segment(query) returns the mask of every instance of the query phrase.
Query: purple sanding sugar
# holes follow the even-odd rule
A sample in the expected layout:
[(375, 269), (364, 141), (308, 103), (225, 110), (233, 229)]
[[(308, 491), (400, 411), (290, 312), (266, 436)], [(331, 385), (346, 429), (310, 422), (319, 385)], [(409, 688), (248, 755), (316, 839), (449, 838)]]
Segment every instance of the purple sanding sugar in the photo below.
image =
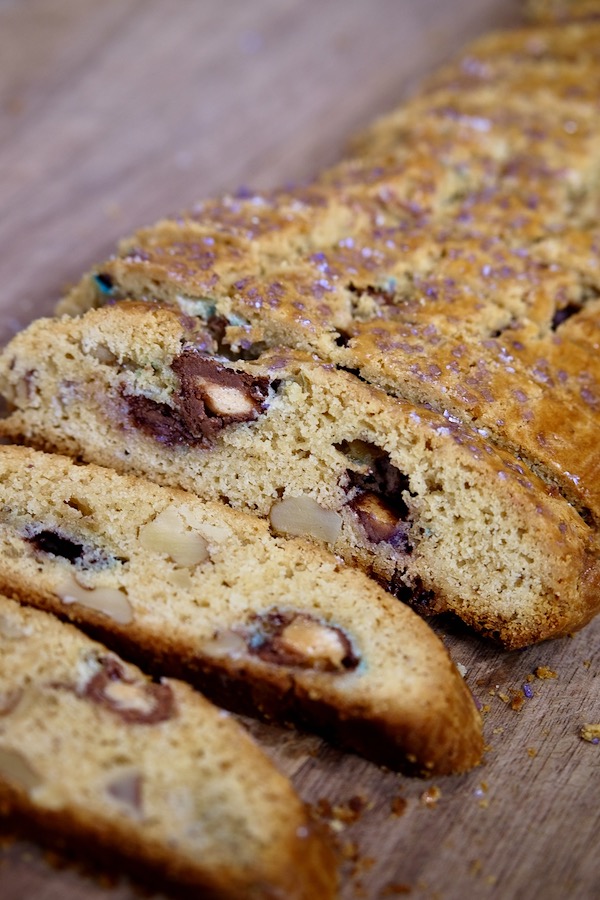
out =
[(528, 698), (532, 698), (533, 696), (533, 689), (530, 684), (524, 682), (523, 687), (523, 691), (524, 695)]

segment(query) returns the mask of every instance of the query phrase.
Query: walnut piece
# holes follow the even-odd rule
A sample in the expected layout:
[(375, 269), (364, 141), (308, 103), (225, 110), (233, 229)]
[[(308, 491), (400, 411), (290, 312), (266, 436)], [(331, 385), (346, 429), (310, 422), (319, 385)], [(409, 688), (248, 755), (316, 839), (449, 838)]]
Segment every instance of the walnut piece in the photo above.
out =
[(142, 811), (142, 796), (143, 778), (139, 770), (131, 767), (124, 767), (121, 769), (115, 770), (106, 784), (106, 791), (109, 796), (124, 806), (133, 814), (138, 818)]
[(140, 528), (138, 537), (143, 548), (152, 552), (164, 553), (176, 564), (182, 566), (194, 566), (206, 561), (209, 557), (207, 541), (203, 536), (192, 530), (185, 522), (180, 512), (173, 506), (168, 506), (150, 522)]
[(250, 629), (243, 631), (250, 653), (259, 657), (265, 661), (277, 664), (330, 672), (341, 672), (355, 669), (361, 660), (355, 652), (348, 637), (340, 627), (321, 621), (307, 613), (288, 610), (273, 609), (268, 612), (253, 618)]
[(274, 504), (270, 511), (270, 520), (273, 530), (278, 534), (297, 536), (311, 537), (319, 541), (334, 544), (338, 538), (342, 522), (341, 516), (337, 512), (323, 508), (314, 500), (307, 496), (299, 496), (287, 498)]
[(133, 620), (133, 609), (127, 596), (123, 591), (108, 587), (98, 587), (90, 589), (82, 587), (70, 574), (55, 591), (63, 603), (67, 605), (76, 604), (101, 613), (119, 624), (130, 624)]
[(220, 657), (224, 656), (232, 658), (238, 658), (248, 653), (248, 648), (245, 639), (238, 633), (230, 629), (225, 629), (216, 632), (210, 640), (203, 644), (202, 650), (208, 654)]
[(278, 642), (282, 650), (295, 655), (306, 660), (311, 667), (324, 667), (328, 669), (338, 669), (342, 667), (343, 660), (347, 655), (347, 642), (343, 640), (340, 631), (327, 626), (306, 616), (298, 615), (282, 630), (278, 638)]
[(197, 383), (201, 388), (206, 407), (216, 415), (223, 417), (244, 417), (254, 415), (256, 407), (254, 401), (243, 389), (214, 383), (205, 378), (197, 377)]
[(23, 789), (29, 792), (42, 784), (42, 778), (35, 770), (31, 764), (23, 754), (11, 748), (4, 747), (0, 747), (0, 776), (11, 784)]

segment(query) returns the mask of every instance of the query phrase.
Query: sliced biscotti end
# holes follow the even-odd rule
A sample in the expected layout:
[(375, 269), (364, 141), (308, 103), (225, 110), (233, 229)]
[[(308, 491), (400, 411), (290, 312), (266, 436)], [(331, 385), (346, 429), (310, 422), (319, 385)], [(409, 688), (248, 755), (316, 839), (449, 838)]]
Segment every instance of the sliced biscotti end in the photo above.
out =
[(161, 879), (221, 898), (263, 897), (334, 897), (336, 880), (333, 852), (312, 830), (306, 810), (291, 787), (237, 723), (183, 683), (165, 679), (153, 681), (101, 645), (52, 616), (0, 596), (0, 802), (4, 810), (50, 838), (62, 837), (86, 851)]
[(307, 542), (273, 537), (266, 522), (216, 503), (205, 503), (185, 492), (159, 487), (147, 481), (17, 447), (3, 447), (0, 456), (0, 547), (2, 562), (0, 587), (23, 601), (53, 611), (95, 629), (108, 642), (150, 661), (162, 671), (186, 675), (225, 705), (307, 726), (390, 766), (437, 773), (465, 770), (478, 762), (482, 749), (481, 723), (471, 695), (440, 642), (422, 620), (360, 572), (345, 567), (338, 558)]
[(3, 435), (191, 491), (206, 499), (226, 498), (231, 505), (269, 517), (271, 528), (279, 534), (313, 537), (370, 573), (397, 595), (430, 614), (450, 609), (478, 630), (513, 648), (569, 632), (585, 624), (598, 608), (599, 595), (592, 586), (598, 570), (595, 529), (550, 485), (538, 478), (522, 460), (489, 444), (484, 431), (465, 427), (451, 414), (444, 415), (387, 395), (353, 376), (303, 354), (281, 349), (265, 352), (255, 361), (233, 361), (216, 355), (210, 336), (173, 309), (124, 301), (73, 319), (39, 320), (15, 338), (0, 357), (0, 388), (14, 410), (0, 425)]

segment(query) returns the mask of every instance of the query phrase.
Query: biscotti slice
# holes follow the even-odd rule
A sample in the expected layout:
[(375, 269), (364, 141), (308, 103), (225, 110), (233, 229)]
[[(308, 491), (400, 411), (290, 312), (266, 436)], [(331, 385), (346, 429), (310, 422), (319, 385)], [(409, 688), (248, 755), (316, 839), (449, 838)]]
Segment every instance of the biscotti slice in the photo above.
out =
[(595, 534), (567, 502), (554, 493), (516, 458), (491, 447), (478, 433), (460, 427), (452, 418), (389, 397), (353, 376), (296, 353), (277, 351), (252, 362), (231, 362), (208, 353), (211, 337), (171, 309), (124, 301), (74, 319), (37, 321), (15, 338), (0, 358), (0, 389), (15, 409), (0, 425), (2, 435), (192, 491), (206, 499), (226, 498), (231, 505), (266, 516), (277, 533), (313, 537), (373, 574), (393, 592), (428, 613), (451, 610), (480, 631), (514, 647), (570, 632), (585, 623), (599, 607)]
[(290, 785), (235, 721), (180, 681), (162, 679), (154, 681), (73, 627), (46, 613), (21, 607), (17, 602), (0, 596), (0, 804), (3, 814), (23, 821), (29, 831), (108, 861), (111, 868), (122, 867), (205, 896), (224, 898), (310, 898), (335, 896), (336, 879), (333, 852), (312, 829), (307, 812)]
[(346, 568), (338, 558), (309, 543), (270, 536), (267, 523), (217, 503), (205, 503), (184, 491), (170, 490), (130, 476), (17, 447), (3, 447), (0, 456), (1, 556), (0, 589), (23, 601), (66, 616), (95, 630), (112, 646), (122, 648), (168, 674), (182, 673), (224, 706), (303, 724), (387, 765), (438, 773), (465, 770), (478, 762), (482, 747), (480, 719), (471, 695), (440, 642), (423, 620), (356, 570)]

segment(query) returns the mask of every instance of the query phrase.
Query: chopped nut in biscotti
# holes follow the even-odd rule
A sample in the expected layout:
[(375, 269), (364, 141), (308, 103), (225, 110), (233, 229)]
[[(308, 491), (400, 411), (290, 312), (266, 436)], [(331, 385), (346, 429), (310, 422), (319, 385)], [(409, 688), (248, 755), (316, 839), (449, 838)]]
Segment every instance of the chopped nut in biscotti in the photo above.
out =
[(206, 561), (209, 557), (207, 542), (203, 536), (189, 529), (183, 519), (179, 511), (173, 506), (169, 506), (164, 510), (153, 520), (142, 527), (139, 532), (140, 545), (147, 550), (166, 554), (176, 564), (182, 566), (194, 566)]
[(270, 520), (272, 528), (276, 533), (294, 536), (312, 537), (317, 540), (333, 544), (338, 538), (342, 522), (341, 517), (337, 512), (323, 508), (314, 500), (307, 496), (299, 496), (287, 498), (272, 505), (270, 512)]
[(203, 650), (211, 655), (222, 656), (226, 656), (232, 658), (240, 657), (248, 652), (248, 648), (245, 640), (240, 634), (230, 629), (224, 629), (216, 632), (211, 640), (207, 642), (203, 645)]
[(138, 769), (128, 767), (112, 773), (111, 777), (106, 784), (106, 791), (109, 796), (135, 813), (139, 815), (142, 809), (142, 788), (143, 784), (142, 777)]
[(314, 669), (322, 671), (346, 671), (356, 668), (360, 661), (353, 649), (349, 639), (339, 627), (322, 622), (307, 614), (290, 611), (271, 610), (270, 612), (256, 617), (252, 623), (252, 630), (248, 637), (248, 645), (251, 653), (268, 662)]
[(97, 587), (89, 589), (81, 586), (70, 574), (57, 589), (56, 593), (64, 604), (77, 604), (96, 611), (121, 624), (130, 624), (133, 620), (133, 610), (127, 596), (123, 591), (108, 587)]
[(87, 351), (87, 355), (92, 356), (103, 364), (114, 364), (117, 360), (117, 356), (105, 345), (100, 343), (93, 347), (89, 348)]
[(205, 403), (208, 409), (217, 415), (224, 417), (242, 417), (253, 416), (255, 412), (255, 403), (244, 390), (234, 387), (216, 384), (199, 376), (196, 383), (202, 387)]
[(294, 654), (316, 666), (323, 665), (328, 668), (335, 669), (341, 668), (344, 659), (347, 655), (347, 648), (346, 643), (339, 631), (324, 625), (304, 615), (298, 615), (282, 630), (278, 638), (278, 645), (284, 652)]
[(404, 550), (410, 550), (410, 545), (408, 539), (409, 524), (399, 519), (394, 510), (379, 496), (372, 492), (368, 491), (363, 493), (359, 493), (349, 505), (357, 513), (359, 520), (365, 531), (368, 539), (374, 543), (386, 542)]
[(111, 656), (103, 656), (98, 661), (100, 667), (79, 692), (80, 696), (91, 700), (111, 710), (127, 722), (141, 724), (154, 724), (171, 719), (176, 715), (175, 700), (170, 686), (165, 683), (156, 683), (132, 678), (118, 659)]
[(14, 749), (6, 747), (0, 747), (0, 776), (17, 787), (28, 791), (32, 790), (41, 784), (42, 780), (25, 756), (20, 752)]

